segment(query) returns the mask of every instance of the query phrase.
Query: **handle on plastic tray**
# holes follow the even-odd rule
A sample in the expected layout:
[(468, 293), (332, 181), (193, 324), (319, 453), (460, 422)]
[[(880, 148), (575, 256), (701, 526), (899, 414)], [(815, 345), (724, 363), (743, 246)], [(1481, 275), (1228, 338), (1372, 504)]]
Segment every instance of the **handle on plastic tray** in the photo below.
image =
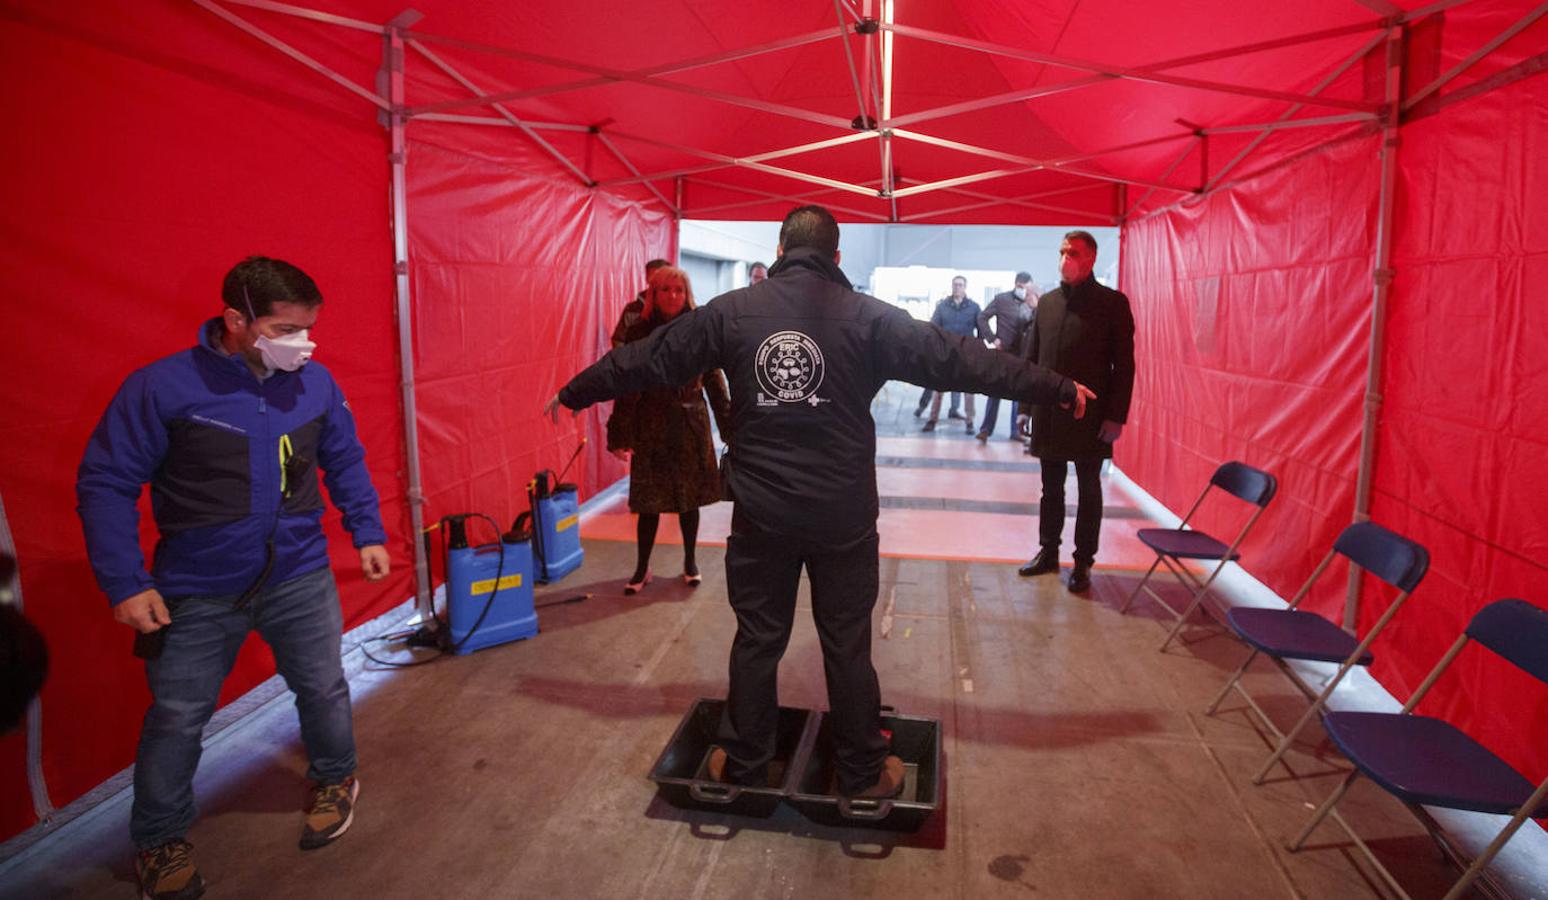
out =
[(865, 820), (878, 820), (886, 818), (892, 811), (893, 803), (892, 799), (868, 799), (839, 797), (838, 802), (839, 812), (846, 818)]
[(737, 799), (741, 790), (739, 786), (716, 784), (704, 784), (695, 782), (689, 785), (689, 796), (697, 802), (716, 804), (729, 804)]

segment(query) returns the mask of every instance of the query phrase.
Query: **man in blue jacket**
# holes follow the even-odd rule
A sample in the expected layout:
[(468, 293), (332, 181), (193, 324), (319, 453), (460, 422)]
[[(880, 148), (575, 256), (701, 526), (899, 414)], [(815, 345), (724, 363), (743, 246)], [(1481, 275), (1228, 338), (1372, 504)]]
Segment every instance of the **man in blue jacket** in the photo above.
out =
[[(981, 309), (977, 303), (966, 297), (966, 278), (958, 274), (952, 279), (950, 295), (938, 302), (930, 322), (950, 334), (963, 336), (976, 341), (980, 336), (978, 321)], [(936, 392), (931, 402), (930, 415), (922, 430), (926, 432), (934, 431), (937, 426), (942, 398), (940, 393)], [(966, 431), (971, 434), (976, 413), (974, 395), (968, 391), (965, 395)], [(957, 413), (958, 401), (963, 395), (953, 390), (948, 418), (953, 419), (963, 418)]]
[[(92, 435), (78, 471), (77, 493), (90, 563), (118, 621), (134, 628), (153, 700), (145, 718), (136, 758), (130, 828), (144, 897), (196, 898), (205, 890), (185, 837), (195, 817), (191, 782), (201, 753), (201, 732), (216, 708), (219, 692), (249, 631), (257, 630), (273, 652), (278, 670), (294, 693), (315, 788), (301, 838), (302, 849), (321, 848), (351, 825), (358, 788), (349, 691), (341, 664), (342, 614), (320, 522), (324, 511), (318, 469), (356, 544), (366, 580), (381, 580), (390, 571), (385, 534), (350, 409), (329, 371), (309, 359), (316, 345), (308, 339), (323, 300), (313, 280), (288, 262), (253, 256), (236, 265), (224, 278), (222, 315), (205, 323), (196, 346), (143, 367), (126, 378)], [(148, 482), (159, 537), (149, 572), (140, 548), (137, 500)]]

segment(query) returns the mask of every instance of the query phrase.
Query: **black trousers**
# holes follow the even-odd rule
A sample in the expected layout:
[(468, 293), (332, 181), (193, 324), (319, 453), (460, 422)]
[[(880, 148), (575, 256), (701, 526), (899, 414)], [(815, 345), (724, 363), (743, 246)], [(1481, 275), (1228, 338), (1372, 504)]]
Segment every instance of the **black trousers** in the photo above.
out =
[(750, 531), (734, 520), (725, 558), (730, 601), (739, 625), (730, 656), (730, 684), (726, 708), (719, 727), (718, 742), (727, 754), (726, 779), (743, 784), (766, 784), (768, 762), (774, 757), (778, 716), (777, 672), (792, 631), (800, 573), (804, 565), (810, 580), (813, 612), (823, 655), (839, 791), (856, 794), (875, 784), (888, 748), (881, 731), (879, 685), (871, 659), (871, 620), (879, 585), (878, 539), (874, 533), (842, 548)]
[[(1073, 559), (1078, 564), (1091, 565), (1098, 550), (1103, 508), (1103, 498), (1100, 477), (1103, 458), (1074, 459), (1078, 493)], [(1070, 460), (1039, 458), (1042, 482), (1039, 529), (1041, 546), (1055, 551), (1060, 546), (1066, 507), (1064, 486)]]

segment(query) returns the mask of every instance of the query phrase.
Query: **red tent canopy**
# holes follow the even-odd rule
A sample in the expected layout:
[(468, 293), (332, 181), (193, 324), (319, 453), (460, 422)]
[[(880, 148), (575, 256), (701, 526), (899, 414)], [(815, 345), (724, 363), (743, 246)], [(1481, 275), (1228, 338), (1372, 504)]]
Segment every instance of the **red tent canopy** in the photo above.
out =
[[(778, 219), (794, 200), (822, 201), (854, 221), (1041, 224), (1113, 224), (1265, 169), (1319, 144), (1373, 130), (1384, 98), (1379, 46), (1394, 23), (1410, 29), (1410, 98), (1524, 17), (1520, 5), (1327, 0), (1281, 5), (1220, 1), (1135, 4), (1118, 0), (923, 2), (884, 0), (737, 5), (733, 11), (683, 0), (651, 4), (648, 16), (607, 2), (421, 2), (403, 19), (399, 4), (370, 1), (330, 5), (327, 14), (251, 0), (231, 0), (213, 10), (279, 47), (282, 42), (372, 94), (384, 22), (404, 25), (406, 102), (414, 129), (493, 130), (477, 142), (523, 142), (540, 149), (556, 176), (672, 207), (692, 218)], [(1510, 69), (1538, 48), (1545, 27), (1540, 22), (1467, 68), (1452, 91)]]

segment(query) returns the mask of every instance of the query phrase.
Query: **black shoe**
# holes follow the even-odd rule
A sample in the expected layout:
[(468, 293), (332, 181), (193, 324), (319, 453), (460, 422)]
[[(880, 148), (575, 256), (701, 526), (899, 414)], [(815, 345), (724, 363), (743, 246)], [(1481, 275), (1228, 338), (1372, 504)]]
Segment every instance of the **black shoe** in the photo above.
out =
[(1068, 590), (1072, 593), (1085, 593), (1090, 591), (1092, 585), (1090, 575), (1090, 565), (1077, 562), (1073, 567), (1067, 584)]
[(971, 435), (975, 434), (975, 430), (972, 424), (971, 419), (965, 423), (965, 433)]
[(975, 436), (980, 443), (987, 443), (987, 442), (991, 436), (989, 433), (980, 431)]
[(959, 420), (964, 418), (963, 415), (958, 412), (954, 411), (950, 411), (948, 414), (948, 418), (954, 420)]
[(913, 415), (916, 419), (922, 417), (926, 407), (921, 405), (916, 408)]
[(1030, 577), (1058, 571), (1059, 565), (1057, 551), (1052, 549), (1044, 548), (1031, 560), (1025, 565), (1018, 569), (1018, 574), (1024, 577)]
[(935, 429), (937, 424), (935, 420), (928, 420), (922, 428), (922, 432), (933, 432)]

